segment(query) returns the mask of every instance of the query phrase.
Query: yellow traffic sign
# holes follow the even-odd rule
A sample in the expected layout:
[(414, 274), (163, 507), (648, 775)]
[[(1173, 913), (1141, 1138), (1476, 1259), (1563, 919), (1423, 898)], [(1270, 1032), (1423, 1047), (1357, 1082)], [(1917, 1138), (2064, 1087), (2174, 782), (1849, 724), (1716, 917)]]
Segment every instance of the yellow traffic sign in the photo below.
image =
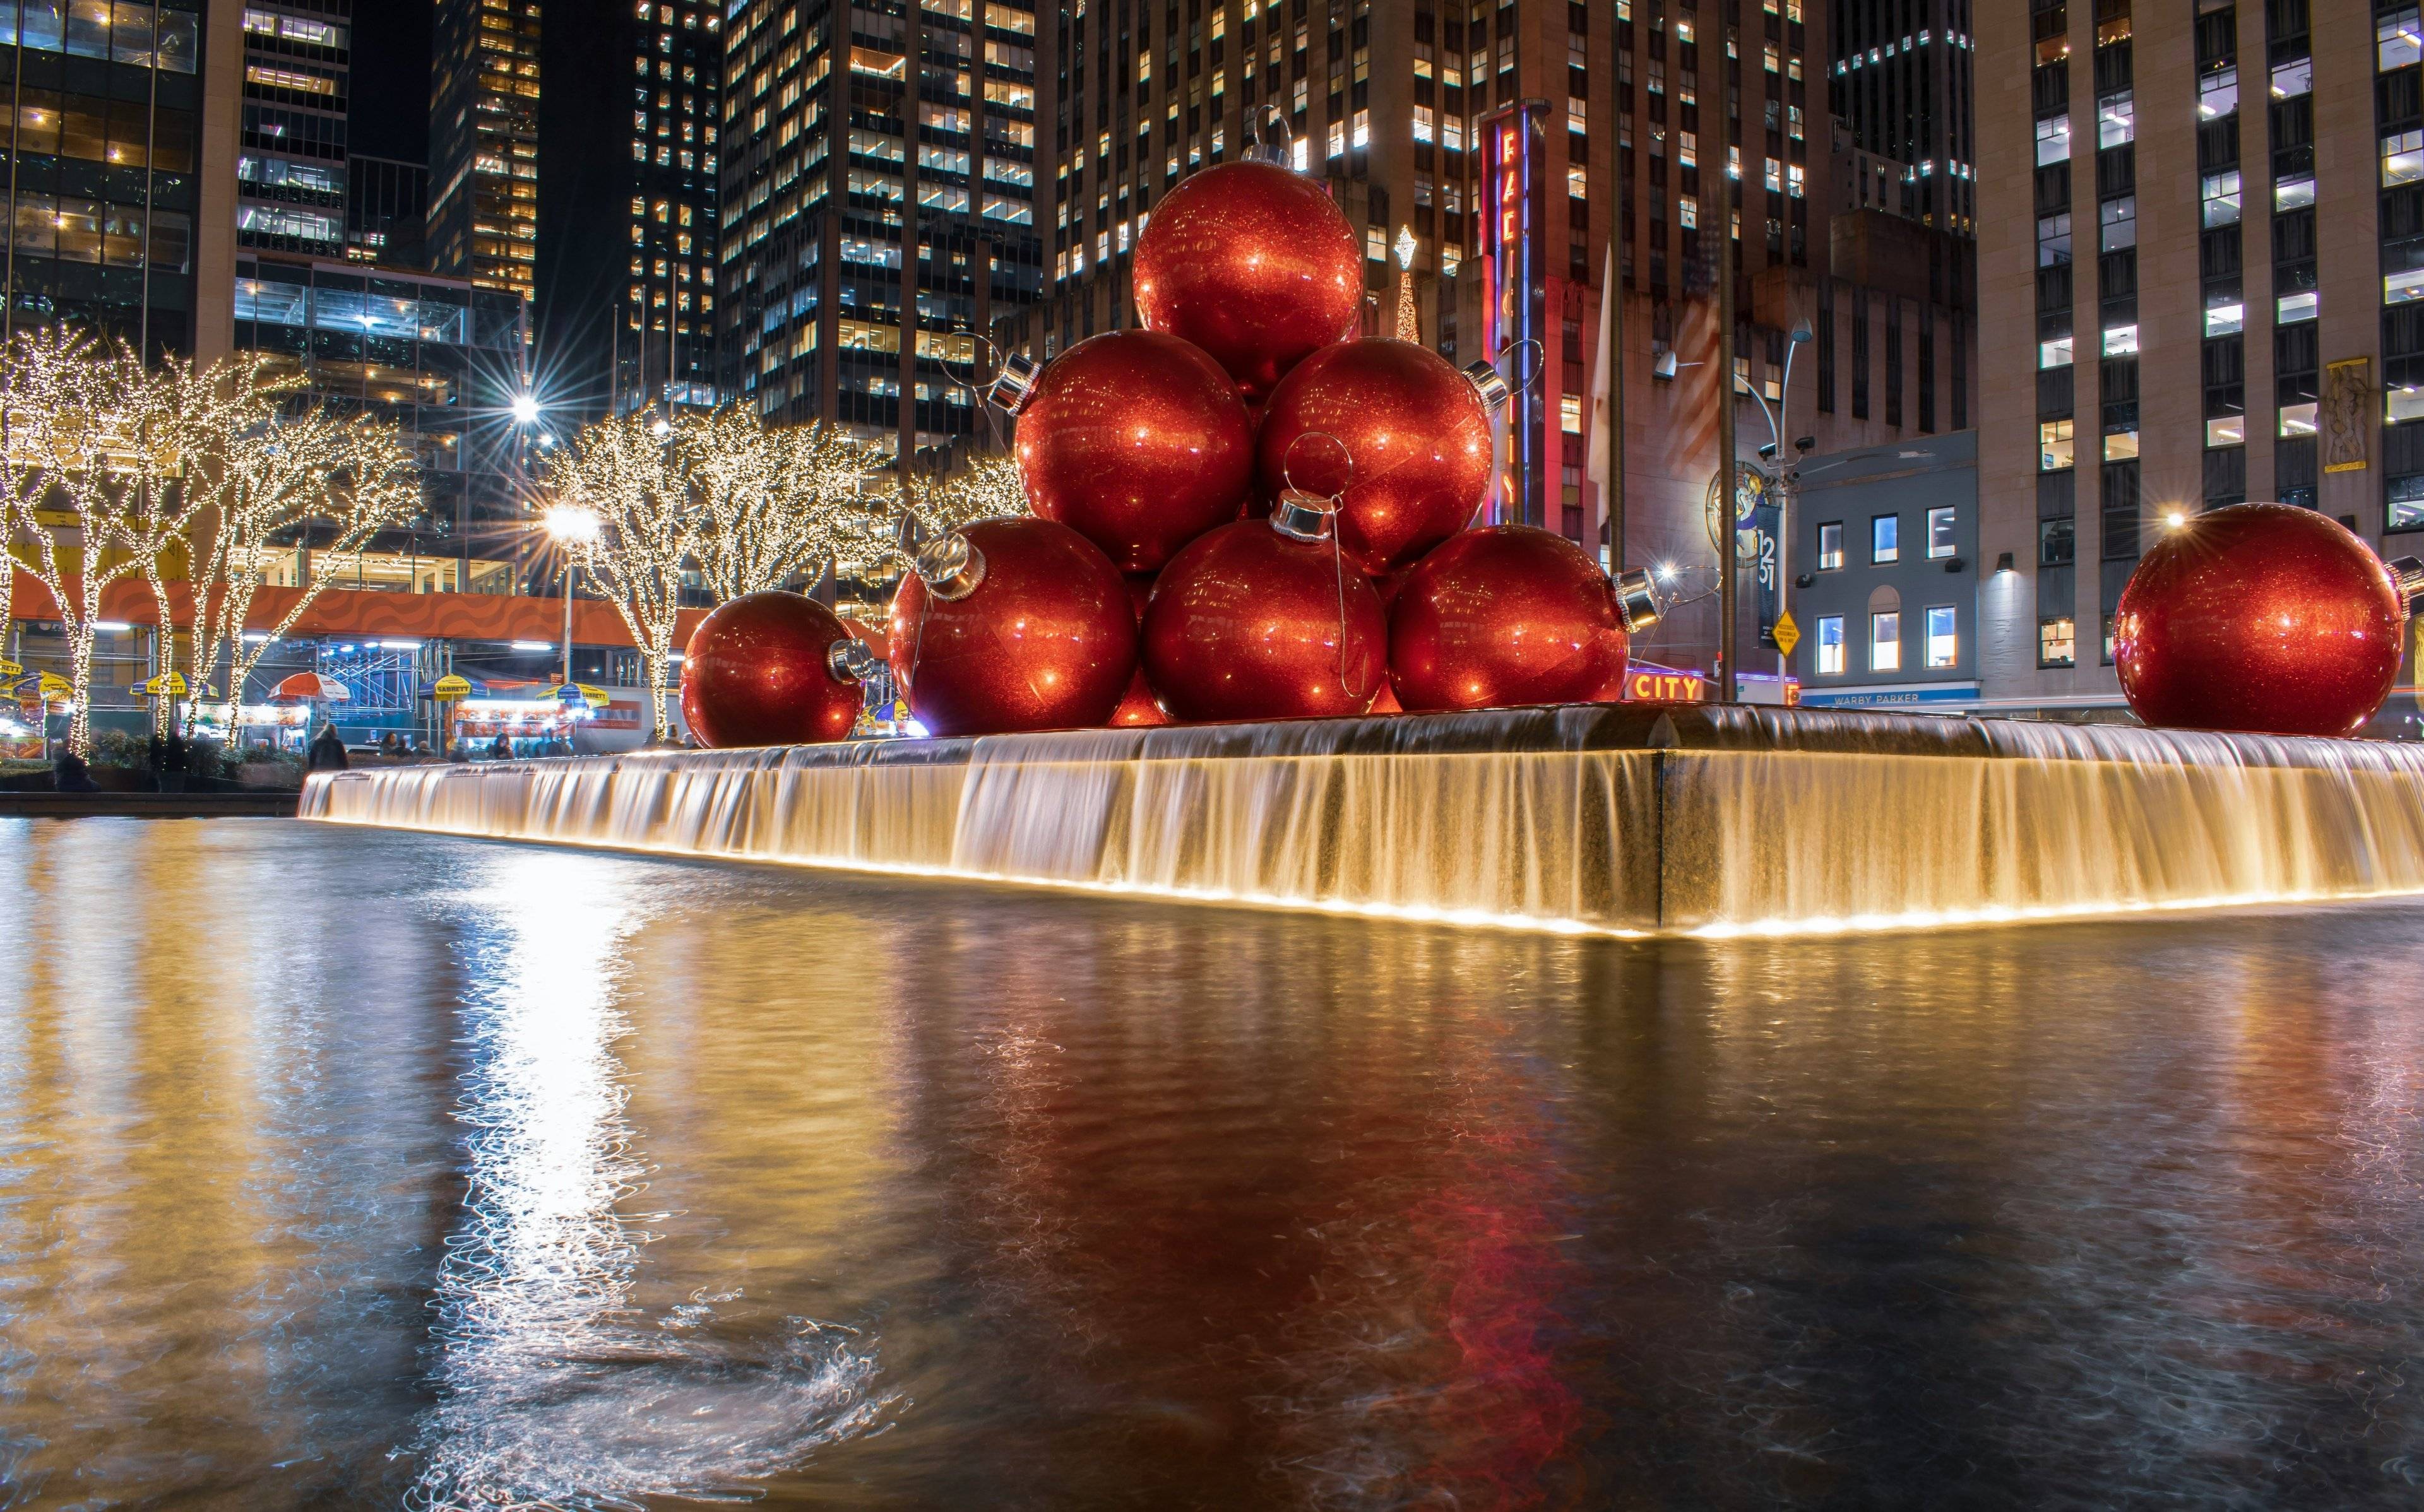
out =
[(1789, 611), (1781, 614), (1773, 629), (1772, 635), (1777, 646), (1789, 657), (1800, 640), (1800, 632)]

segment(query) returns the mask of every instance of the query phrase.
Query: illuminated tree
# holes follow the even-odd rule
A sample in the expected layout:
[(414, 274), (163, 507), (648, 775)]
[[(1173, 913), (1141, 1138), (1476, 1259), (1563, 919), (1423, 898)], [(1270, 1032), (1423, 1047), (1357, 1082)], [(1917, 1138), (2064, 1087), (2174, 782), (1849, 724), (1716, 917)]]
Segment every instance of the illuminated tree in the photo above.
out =
[(181, 459), (175, 402), (189, 386), (146, 371), (133, 349), (55, 330), (20, 333), (0, 362), (0, 534), (24, 541), (27, 568), (53, 598), (69, 643), (72, 710), (67, 744), (72, 753), (88, 756), (92, 747), (89, 710), (95, 637), (104, 593), (116, 581), (145, 569), (152, 560), (130, 549), (130, 543), (148, 538), (164, 492), (173, 486)]
[(704, 516), (696, 565), (718, 602), (856, 564), (890, 528), (889, 515), (865, 493), (869, 476), (883, 465), (878, 446), (825, 422), (778, 429), (766, 428), (754, 406), (733, 406), (677, 421), (671, 439), (675, 466), (684, 472)]
[[(226, 700), (232, 710), (260, 661), (293, 627), (326, 587), (349, 573), (375, 534), (397, 526), (420, 506), (419, 473), (394, 422), (317, 409), (281, 414), (279, 401), (287, 386), (253, 371), (229, 376), (226, 408), (194, 438), (199, 450), (186, 470), (186, 539), (194, 612), (187, 683), (192, 701), (202, 702), (225, 665)], [(247, 641), (245, 629), (271, 576), (287, 576), (295, 595), (269, 630)]]
[(613, 603), (643, 656), (649, 692), (654, 741), (670, 740), (669, 671), (681, 601), (684, 569), (701, 558), (701, 547), (710, 524), (708, 510), (695, 500), (682, 453), (671, 437), (659, 437), (647, 416), (612, 418), (586, 427), (550, 461), (545, 480), (557, 508), (584, 517), (581, 529), (562, 532), (566, 544)]
[[(1004, 454), (983, 454), (974, 457), (954, 472), (938, 476), (922, 474), (904, 468), (898, 478), (901, 505), (921, 537), (931, 538), (981, 519), (1025, 516), (1030, 510), (1015, 460)], [(888, 551), (881, 558), (881, 565), (896, 570), (906, 567), (907, 556), (896, 534), (887, 541)]]

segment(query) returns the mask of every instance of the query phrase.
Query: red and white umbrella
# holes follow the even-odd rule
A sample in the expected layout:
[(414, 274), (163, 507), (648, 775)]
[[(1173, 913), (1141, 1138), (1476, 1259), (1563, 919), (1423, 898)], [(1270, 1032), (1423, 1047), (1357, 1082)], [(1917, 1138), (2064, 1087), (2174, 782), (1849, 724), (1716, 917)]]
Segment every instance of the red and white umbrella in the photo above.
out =
[(294, 699), (336, 702), (349, 701), (349, 692), (342, 683), (314, 672), (294, 674), (280, 681), (270, 695), (273, 700)]

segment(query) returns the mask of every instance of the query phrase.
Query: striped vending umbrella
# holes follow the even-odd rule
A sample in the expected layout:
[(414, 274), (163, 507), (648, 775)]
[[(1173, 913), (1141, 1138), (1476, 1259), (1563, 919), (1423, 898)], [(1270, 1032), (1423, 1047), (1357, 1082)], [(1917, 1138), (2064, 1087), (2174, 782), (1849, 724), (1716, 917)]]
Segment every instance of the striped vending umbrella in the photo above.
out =
[(270, 694), (271, 701), (289, 700), (316, 700), (329, 702), (350, 702), (350, 694), (343, 683), (315, 672), (294, 674), (280, 681)]

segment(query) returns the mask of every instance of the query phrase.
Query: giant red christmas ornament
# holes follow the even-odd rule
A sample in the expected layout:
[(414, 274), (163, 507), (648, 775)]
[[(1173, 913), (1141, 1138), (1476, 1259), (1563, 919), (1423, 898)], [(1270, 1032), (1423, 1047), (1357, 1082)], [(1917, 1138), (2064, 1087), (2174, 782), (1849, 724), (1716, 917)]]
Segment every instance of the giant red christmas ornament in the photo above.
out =
[(1628, 572), (1620, 587), (1578, 545), (1547, 531), (1517, 525), (1462, 532), (1426, 556), (1405, 578), (1392, 607), (1390, 646), (1391, 680), (1405, 709), (1428, 710), (1621, 700), (1631, 633), (1655, 621), (1661, 609), (1648, 574)]
[(886, 630), (890, 665), (916, 718), (933, 734), (959, 736), (1102, 724), (1118, 704), (1135, 674), (1136, 632), (1133, 609), (1122, 577), (1096, 547), (1065, 526), (1035, 517), (980, 521), (926, 544), (895, 596)]
[[(1167, 725), (1172, 722), (1161, 708), (1145, 676), (1140, 655), (1139, 664), (1128, 690), (1108, 721), (1112, 727), (1147, 727)], [(1151, 573), (1131, 572), (1124, 575), (1132, 607), (1140, 631), (1144, 613), (1150, 601), (1155, 581)]]
[(1465, 374), (1424, 346), (1386, 338), (1367, 338), (1325, 348), (1300, 364), (1271, 395), (1257, 439), (1257, 486), (1267, 500), (1292, 484), (1318, 495), (1339, 497), (1338, 533), (1349, 565), (1373, 577), (1405, 566), (1472, 521), (1491, 487), (1493, 409), (1505, 403), (1506, 387), (1486, 364)]
[(1250, 403), (1259, 403), (1303, 358), (1347, 335), (1359, 318), (1364, 289), (1364, 251), (1350, 224), (1319, 183), (1269, 162), (1238, 162), (1209, 167), (1184, 181), (1156, 204), (1135, 249), (1133, 268), (1135, 301), (1145, 328), (1182, 338), (1204, 349), (1233, 377)]
[(2307, 509), (2270, 502), (2228, 506), (2201, 515), (2167, 532), (2142, 558), (2118, 601), (2113, 657), (2131, 709), (2148, 725), (2326, 736), (2347, 736), (2377, 712), (2397, 678), (2410, 604), (2424, 586), (2424, 565), (2409, 558), (2386, 566), (2358, 536), (2329, 517)]
[(872, 656), (831, 610), (812, 599), (784, 591), (744, 594), (719, 606), (701, 621), (687, 644), (680, 677), (680, 699), (685, 721), (694, 740), (710, 748), (837, 741), (849, 736), (862, 706), (861, 676), (875, 664)]
[(1335, 557), (1327, 515), (1316, 502), (1291, 494), (1268, 520), (1243, 520), (1223, 527), (1189, 545), (1160, 575), (1145, 615), (1141, 648), (1148, 679), (1171, 717), (1186, 721), (1221, 721), (1364, 713), (1385, 682), (1386, 618), (1371, 585)]
[(1177, 338), (1132, 328), (1092, 337), (1040, 368), (1025, 358), (1010, 358), (992, 390), (992, 398), (1019, 418), (1014, 451), (1028, 500), (1037, 515), (1071, 527), (1098, 546), (1124, 570), (1156, 569), (1184, 545), (1216, 526), (1237, 517), (1251, 487), (1253, 435), (1246, 408), (1223, 371), (1198, 348)]

